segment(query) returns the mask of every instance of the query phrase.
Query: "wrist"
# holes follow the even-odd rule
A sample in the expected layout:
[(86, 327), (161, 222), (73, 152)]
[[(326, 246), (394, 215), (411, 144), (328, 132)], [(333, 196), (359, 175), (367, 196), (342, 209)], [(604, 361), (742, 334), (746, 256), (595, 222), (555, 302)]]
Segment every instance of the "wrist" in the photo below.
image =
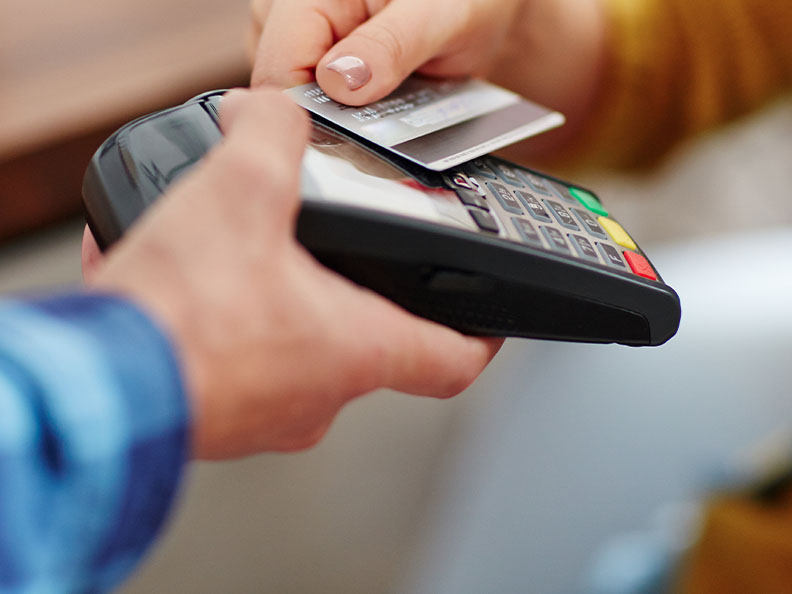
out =
[(574, 141), (594, 110), (603, 86), (608, 59), (607, 15), (604, 3), (599, 0), (522, 0), (506, 44), (491, 72), (490, 78), (496, 83), (511, 89), (529, 99), (560, 111), (565, 115), (567, 122), (562, 128), (515, 147), (521, 158), (544, 157), (562, 151)]
[[(204, 416), (201, 396), (205, 391), (204, 371), (196, 351), (197, 341), (190, 336), (197, 331), (200, 321), (194, 314), (195, 309), (191, 300), (185, 300), (183, 295), (173, 283), (164, 280), (157, 274), (156, 265), (139, 267), (140, 259), (126, 259), (122, 245), (112, 258), (96, 275), (90, 286), (90, 290), (119, 297), (130, 301), (150, 318), (170, 342), (174, 357), (178, 360), (191, 423), (190, 438), (190, 457), (200, 456), (203, 433), (202, 429)], [(157, 262), (156, 254), (152, 254), (148, 262)], [(120, 266), (116, 264), (119, 259), (123, 260)]]

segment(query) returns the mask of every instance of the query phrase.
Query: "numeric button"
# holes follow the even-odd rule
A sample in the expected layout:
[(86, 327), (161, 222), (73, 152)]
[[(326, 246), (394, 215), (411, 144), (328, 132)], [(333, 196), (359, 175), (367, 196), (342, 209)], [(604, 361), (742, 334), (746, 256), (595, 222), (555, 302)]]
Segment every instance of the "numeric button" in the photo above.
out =
[(549, 207), (555, 217), (562, 226), (573, 231), (578, 231), (579, 228), (571, 214), (569, 212), (562, 204), (549, 200), (544, 200), (545, 204)]
[(494, 163), (494, 168), (502, 179), (509, 184), (513, 186), (523, 188), (524, 184), (520, 178), (516, 170), (503, 163), (498, 162)]
[(541, 239), (534, 226), (528, 220), (516, 217), (512, 217), (512, 221), (515, 228), (524, 242), (541, 245)]
[(553, 188), (559, 196), (566, 200), (574, 203), (578, 202), (576, 198), (570, 193), (569, 189), (566, 185), (556, 182), (551, 182)]
[(582, 258), (596, 262), (599, 262), (599, 258), (596, 250), (592, 244), (587, 238), (580, 235), (570, 235), (570, 240), (578, 255)]
[(519, 203), (512, 193), (504, 186), (500, 184), (487, 182), (487, 187), (494, 195), (503, 208), (507, 211), (514, 214), (524, 214)]
[(514, 192), (520, 199), (534, 218), (542, 222), (551, 222), (552, 220), (548, 212), (536, 198), (530, 193), (518, 190)]
[(588, 232), (591, 235), (601, 239), (608, 239), (604, 231), (590, 212), (586, 210), (576, 208), (571, 210)]
[(549, 188), (547, 180), (527, 171), (523, 170), (520, 173), (527, 183), (529, 188), (536, 193), (544, 196), (551, 197), (554, 195), (551, 189)]
[(542, 226), (541, 230), (553, 250), (556, 251), (566, 253), (570, 253), (570, 249), (562, 232), (554, 227)]

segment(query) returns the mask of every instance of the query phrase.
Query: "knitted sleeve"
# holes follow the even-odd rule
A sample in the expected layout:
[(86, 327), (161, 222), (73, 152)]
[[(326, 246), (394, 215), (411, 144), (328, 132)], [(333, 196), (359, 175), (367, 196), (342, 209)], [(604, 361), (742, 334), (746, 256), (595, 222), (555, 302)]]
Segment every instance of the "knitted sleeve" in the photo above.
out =
[(683, 138), (743, 115), (792, 89), (792, 3), (788, 0), (605, 0), (609, 17), (610, 56), (605, 79), (594, 113), (574, 152), (582, 160), (599, 166), (638, 167), (651, 164)]

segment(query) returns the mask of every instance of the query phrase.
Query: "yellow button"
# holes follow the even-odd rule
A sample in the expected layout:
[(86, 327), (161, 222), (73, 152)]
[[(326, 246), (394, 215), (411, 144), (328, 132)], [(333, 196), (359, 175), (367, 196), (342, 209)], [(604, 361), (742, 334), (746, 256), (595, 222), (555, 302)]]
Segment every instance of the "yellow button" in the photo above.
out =
[(637, 250), (637, 246), (632, 239), (619, 223), (612, 219), (600, 216), (598, 220), (601, 225), (607, 232), (615, 242), (621, 246), (631, 250)]

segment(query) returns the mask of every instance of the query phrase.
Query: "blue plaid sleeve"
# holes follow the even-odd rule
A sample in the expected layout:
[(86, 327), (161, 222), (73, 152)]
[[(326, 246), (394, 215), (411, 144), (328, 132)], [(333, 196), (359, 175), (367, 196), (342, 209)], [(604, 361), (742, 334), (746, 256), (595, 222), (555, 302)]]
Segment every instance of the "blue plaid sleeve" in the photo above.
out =
[(104, 592), (118, 584), (136, 564), (160, 528), (173, 499), (188, 452), (188, 413), (177, 361), (166, 338), (135, 306), (115, 297), (77, 294), (39, 301), (0, 303), (0, 593), (28, 594)]

